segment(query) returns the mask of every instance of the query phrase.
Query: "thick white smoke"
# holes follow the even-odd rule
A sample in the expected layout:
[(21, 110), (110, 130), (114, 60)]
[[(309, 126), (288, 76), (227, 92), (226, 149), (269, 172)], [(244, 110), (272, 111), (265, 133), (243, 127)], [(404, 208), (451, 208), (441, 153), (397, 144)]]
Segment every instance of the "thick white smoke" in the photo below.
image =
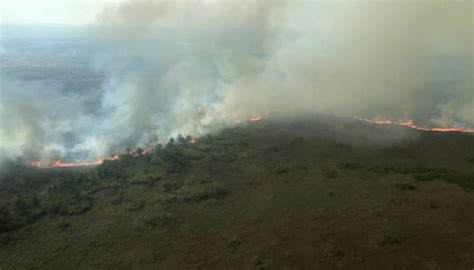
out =
[[(156, 138), (161, 140), (180, 134), (199, 135), (254, 114), (290, 116), (306, 112), (321, 112), (344, 116), (383, 117), (398, 119), (414, 119), (426, 126), (474, 126), (473, 49), (473, 6), (472, 1), (307, 1), (150, 1), (140, 0), (106, 6), (99, 16), (97, 30), (89, 40), (100, 45), (93, 68), (105, 75), (100, 113), (92, 114), (77, 108), (78, 114), (67, 114), (75, 119), (64, 118), (60, 128), (51, 129), (43, 127), (57, 119), (41, 113), (42, 106), (75, 108), (66, 100), (53, 103), (45, 98), (24, 105), (29, 110), (38, 110), (33, 118), (21, 113), (13, 134), (2, 124), (2, 143), (8, 153), (29, 146), (31, 136), (46, 136), (48, 140), (39, 139), (35, 146), (38, 152), (49, 152), (57, 148), (63, 153), (87, 153), (87, 158), (95, 158), (130, 147), (142, 145)], [(2, 102), (1, 117), (6, 118), (14, 109)], [(75, 143), (71, 145), (64, 144), (64, 134), (73, 134)], [(25, 135), (19, 138), (17, 128)]]

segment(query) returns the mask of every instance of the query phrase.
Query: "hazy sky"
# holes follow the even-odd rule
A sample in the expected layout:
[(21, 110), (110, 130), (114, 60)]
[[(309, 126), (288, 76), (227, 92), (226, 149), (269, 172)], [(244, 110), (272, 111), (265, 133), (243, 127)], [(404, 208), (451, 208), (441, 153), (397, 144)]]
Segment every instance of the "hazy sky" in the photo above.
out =
[(39, 23), (44, 24), (59, 24), (78, 25), (93, 24), (96, 20), (97, 14), (99, 14), (104, 4), (119, 4), (124, 1), (116, 0), (0, 0), (1, 6), (1, 16), (2, 24), (35, 24)]

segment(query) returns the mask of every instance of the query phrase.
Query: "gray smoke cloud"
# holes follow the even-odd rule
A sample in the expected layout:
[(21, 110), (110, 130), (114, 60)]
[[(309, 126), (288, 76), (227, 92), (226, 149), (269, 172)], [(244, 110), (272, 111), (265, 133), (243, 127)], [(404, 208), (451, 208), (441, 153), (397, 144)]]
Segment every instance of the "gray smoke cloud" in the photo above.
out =
[(0, 139), (1, 143), (0, 148), (2, 158), (23, 156), (29, 159), (44, 160), (63, 158), (68, 155), (69, 150), (73, 148), (80, 135), (92, 125), (96, 119), (88, 117), (84, 112), (86, 111), (72, 94), (65, 94), (62, 90), (62, 85), (55, 83), (47, 84), (36, 81), (24, 81), (1, 76), (1, 93), (0, 112), (1, 120)]
[[(37, 153), (81, 153), (81, 157), (92, 159), (131, 147), (140, 146), (157, 139), (163, 141), (178, 134), (201, 135), (255, 114), (274, 117), (289, 117), (308, 112), (326, 113), (343, 116), (382, 117), (396, 119), (413, 119), (424, 126), (474, 127), (473, 48), (473, 5), (472, 1), (288, 1), (152, 1), (138, 0), (106, 6), (98, 18), (98, 29), (88, 38), (99, 47), (93, 68), (105, 77), (99, 113), (91, 113), (70, 101), (66, 95), (58, 94), (60, 100), (41, 97), (34, 101), (10, 96), (14, 103), (2, 101), (1, 114), (2, 120), (17, 110), (16, 120), (2, 124), (2, 148), (19, 154), (26, 149), (36, 149)], [(66, 110), (60, 118), (41, 112), (52, 108)], [(64, 134), (75, 137), (72, 144), (64, 144)]]

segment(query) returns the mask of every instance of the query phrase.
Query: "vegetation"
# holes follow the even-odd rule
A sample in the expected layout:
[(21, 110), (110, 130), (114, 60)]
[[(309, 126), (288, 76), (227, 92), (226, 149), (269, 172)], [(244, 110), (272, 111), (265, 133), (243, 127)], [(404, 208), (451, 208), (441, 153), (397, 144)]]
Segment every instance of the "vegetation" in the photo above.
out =
[[(371, 166), (364, 166), (360, 164), (351, 162), (346, 162), (339, 165), (340, 169), (353, 170), (358, 170), (363, 169), (368, 172), (383, 174), (387, 174), (391, 173), (398, 174), (405, 174), (412, 175), (415, 180), (422, 181), (429, 181), (437, 179), (455, 184), (465, 188), (474, 189), (474, 173), (465, 173), (451, 169), (441, 168), (431, 168), (415, 163), (398, 163), (381, 165)], [(324, 169), (322, 174), (329, 178), (337, 176), (337, 171), (335, 171)], [(398, 188), (406, 190), (406, 187), (397, 186), (396, 188)]]
[[(433, 268), (446, 269), (458, 268), (452, 261), (459, 261), (462, 267), (469, 265), (473, 249), (469, 242), (473, 218), (468, 214), (474, 203), (472, 195), (472, 163), (466, 158), (470, 153), (465, 141), (448, 134), (426, 134), (424, 151), (412, 152), (419, 147), (414, 143), (392, 147), (354, 147), (329, 131), (314, 126), (290, 128), (266, 121), (244, 128), (234, 127), (190, 143), (191, 139), (181, 136), (157, 146), (155, 150), (130, 149), (117, 160), (104, 162), (101, 166), (80, 168), (34, 169), (20, 159), (12, 161), (0, 173), (0, 267), (7, 269), (59, 268), (110, 269), (133, 268), (186, 269), (225, 268), (230, 266), (241, 269), (308, 268), (326, 269), (352, 267), (357, 269), (380, 268), (388, 262), (399, 268), (423, 269), (430, 260), (441, 258)], [(440, 246), (433, 246), (431, 239), (451, 239)], [(443, 253), (453, 250), (452, 260), (444, 261)], [(400, 258), (409, 258), (418, 259), (400, 262)], [(309, 257), (301, 247), (315, 255)], [(445, 182), (461, 185), (463, 189)]]
[(463, 187), (474, 189), (474, 173), (466, 173), (458, 172), (454, 170), (450, 169), (433, 169), (424, 174), (417, 174), (413, 175), (413, 178), (419, 181), (428, 181), (432, 180), (437, 179), (456, 184)]
[[(7, 161), (2, 164), (0, 176), (0, 192), (5, 195), (0, 201), (0, 234), (22, 227), (33, 222), (44, 215), (53, 215), (68, 216), (79, 215), (93, 208), (96, 200), (96, 193), (102, 190), (114, 190), (110, 200), (112, 205), (124, 205), (129, 211), (138, 211), (146, 205), (146, 201), (142, 198), (130, 195), (128, 191), (134, 186), (141, 185), (154, 185), (162, 179), (162, 190), (166, 193), (161, 200), (166, 203), (175, 202), (199, 202), (209, 199), (219, 199), (226, 195), (228, 191), (224, 187), (223, 183), (212, 181), (207, 178), (181, 180), (177, 179), (170, 180), (174, 174), (181, 172), (193, 162), (204, 158), (209, 150), (208, 143), (215, 139), (207, 135), (199, 146), (189, 144), (191, 137), (178, 136), (177, 139), (171, 139), (165, 146), (159, 145), (150, 153), (144, 154), (144, 149), (127, 150), (126, 154), (121, 155), (119, 160), (107, 160), (100, 166), (86, 169), (62, 168), (40, 169), (29, 166), (21, 159)], [(214, 160), (219, 160), (225, 162), (235, 159), (235, 154), (230, 158), (229, 145), (223, 144), (219, 147), (215, 147), (209, 156)], [(234, 152), (237, 147), (231, 147)]]
[(184, 183), (180, 184), (170, 184), (169, 182), (164, 185), (166, 191), (170, 193), (163, 196), (162, 201), (166, 203), (175, 202), (199, 202), (210, 199), (218, 199), (228, 194), (228, 192), (221, 183), (202, 178), (203, 179), (187, 179)]
[[(84, 170), (62, 168), (54, 169), (38, 169), (27, 165), (21, 158), (1, 163), (0, 180), (0, 234), (25, 226), (46, 215), (74, 216), (84, 213), (94, 208), (97, 192), (104, 190), (112, 190), (110, 204), (118, 206), (122, 205), (131, 211), (138, 211), (147, 205), (147, 201), (128, 192), (134, 186), (152, 186), (160, 182), (160, 187), (163, 193), (160, 197), (160, 203), (199, 202), (207, 200), (219, 200), (228, 193), (223, 181), (213, 180), (206, 176), (196, 176), (185, 179), (175, 179), (174, 175), (178, 174), (197, 161), (207, 159), (213, 163), (229, 163), (238, 159), (245, 160), (252, 159), (255, 155), (244, 139), (246, 135), (240, 128), (225, 130), (215, 136), (208, 135), (200, 139), (198, 144), (189, 144), (192, 138), (179, 135), (176, 139), (171, 138), (165, 146), (158, 144), (152, 152), (146, 154), (142, 148), (129, 149), (117, 160), (106, 160), (102, 165)], [(329, 179), (338, 177), (340, 170), (364, 170), (368, 172), (384, 174), (392, 173), (399, 174), (412, 174), (414, 179), (422, 182), (437, 179), (453, 183), (468, 188), (474, 188), (474, 175), (462, 173), (449, 169), (433, 169), (414, 163), (406, 163), (366, 166), (358, 162), (342, 162), (338, 167), (323, 167), (320, 174)], [(288, 166), (279, 166), (274, 169), (276, 174), (285, 174), (291, 171)], [(416, 188), (409, 184), (397, 183), (393, 187), (403, 190), (412, 190)], [(301, 137), (297, 137), (290, 142), (302, 144), (306, 141)]]

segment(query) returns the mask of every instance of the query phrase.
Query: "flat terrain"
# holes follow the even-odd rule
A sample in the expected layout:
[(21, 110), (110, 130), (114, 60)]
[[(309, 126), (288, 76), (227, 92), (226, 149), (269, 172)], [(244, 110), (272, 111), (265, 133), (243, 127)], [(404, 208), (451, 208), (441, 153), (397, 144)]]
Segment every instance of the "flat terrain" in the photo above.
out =
[[(23, 198), (35, 196), (38, 214), (14, 228), (5, 227), (0, 246), (0, 269), (472, 269), (474, 265), (474, 141), (473, 134), (423, 132), (395, 126), (379, 126), (348, 119), (308, 117), (297, 121), (267, 119), (230, 128), (200, 139), (195, 144), (179, 143), (147, 155), (131, 155), (87, 171), (50, 172), (52, 176), (32, 191), (24, 192)], [(13, 200), (23, 192), (10, 187), (2, 189), (4, 209), (11, 212), (9, 218), (22, 217)], [(75, 178), (74, 174), (85, 175), (85, 180), (74, 180), (78, 187), (63, 186), (59, 181)], [(71, 198), (55, 197), (59, 194), (73, 194)], [(50, 206), (51, 200), (59, 200), (56, 205)]]

